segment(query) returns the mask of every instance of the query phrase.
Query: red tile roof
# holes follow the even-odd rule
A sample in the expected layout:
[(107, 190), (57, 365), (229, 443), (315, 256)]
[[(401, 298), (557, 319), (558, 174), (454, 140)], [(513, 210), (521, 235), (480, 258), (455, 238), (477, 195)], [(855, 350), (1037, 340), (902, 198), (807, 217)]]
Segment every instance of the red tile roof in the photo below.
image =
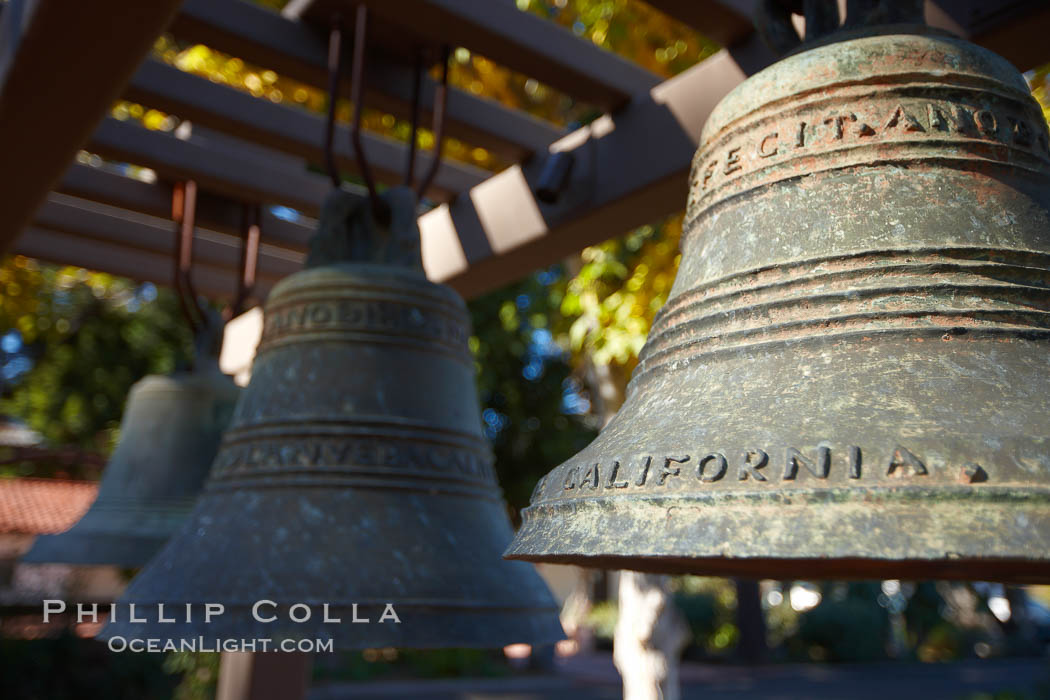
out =
[(0, 478), (0, 533), (34, 534), (51, 534), (65, 531), (79, 520), (96, 498), (98, 487), (97, 482), (63, 480), (58, 479), (12, 478)]

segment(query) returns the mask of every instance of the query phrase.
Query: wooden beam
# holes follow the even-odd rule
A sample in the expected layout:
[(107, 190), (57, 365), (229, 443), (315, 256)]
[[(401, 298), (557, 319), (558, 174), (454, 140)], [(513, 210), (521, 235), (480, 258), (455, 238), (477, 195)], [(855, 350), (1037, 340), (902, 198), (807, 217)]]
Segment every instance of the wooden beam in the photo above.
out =
[[(377, 20), (399, 28), (406, 44), (413, 39), (464, 47), (513, 70), (538, 80), (575, 98), (595, 105), (605, 111), (613, 111), (625, 105), (634, 95), (652, 88), (660, 81), (658, 77), (634, 63), (601, 48), (558, 25), (533, 14), (520, 11), (511, 0), (365, 0)], [(343, 0), (294, 0), (285, 7), (284, 16), (316, 22), (317, 26), (327, 26), (333, 13), (339, 10), (350, 22), (354, 4)]]
[[(68, 264), (164, 285), (171, 285), (175, 239), (173, 221), (139, 214), (53, 192), (37, 212), (33, 224), (17, 239), (12, 252), (58, 264)], [(199, 227), (194, 236), (194, 280), (199, 292), (215, 299), (230, 299), (235, 294), (240, 262), (241, 242), (239, 237)], [(276, 282), (301, 268), (306, 254), (263, 243), (259, 251), (254, 297), (263, 299)]]
[(445, 281), (468, 298), (503, 285), (583, 248), (685, 208), (688, 170), (704, 123), (714, 106), (747, 75), (729, 52), (724, 50), (637, 99), (618, 114), (602, 118), (553, 145), (551, 149), (571, 153), (575, 161), (570, 180), (557, 204), (540, 203), (533, 194), (541, 164), (510, 168), (478, 186), (452, 204), (441, 206), (419, 218), (428, 277)]
[[(132, 78), (125, 94), (127, 98), (177, 115), (212, 129), (268, 146), (319, 165), (324, 162), (322, 147), (326, 119), (300, 108), (275, 103), (183, 71), (150, 58), (145, 62)], [(408, 145), (364, 131), (362, 139), (366, 156), (378, 178), (390, 184), (398, 184), (402, 181)], [(490, 172), (445, 158), (428, 193), (435, 200), (444, 201), (486, 179)], [(357, 172), (357, 164), (351, 147), (348, 127), (336, 126), (334, 148), (337, 163), (344, 171)], [(419, 152), (416, 173), (425, 172), (432, 157), (429, 152)]]
[[(204, 44), (295, 80), (327, 90), (327, 36), (316, 28), (282, 16), (245, 0), (187, 0), (169, 29), (177, 38)], [(512, 162), (527, 158), (564, 134), (561, 128), (523, 112), (505, 107), (495, 101), (453, 88), (449, 90), (446, 119), (446, 135), (487, 149)], [(404, 118), (409, 116), (412, 87), (412, 72), (409, 67), (370, 57), (366, 104)], [(425, 117), (428, 121), (436, 82), (425, 76), (422, 85), (422, 100)], [(349, 82), (344, 80), (343, 95), (349, 95)]]
[(235, 140), (216, 136), (203, 137), (195, 134), (190, 139), (181, 139), (169, 133), (148, 130), (134, 123), (120, 121), (110, 117), (105, 119), (92, 135), (85, 148), (106, 158), (152, 168), (163, 178), (173, 180), (195, 179), (205, 189), (240, 201), (282, 204), (312, 216), (317, 216), (321, 204), (331, 187), (329, 180), (320, 174), (282, 166), (276, 161), (257, 157), (241, 148)]
[[(148, 281), (160, 285), (171, 284), (172, 262), (169, 256), (130, 248), (117, 244), (91, 239), (78, 234), (68, 234), (30, 225), (21, 234), (14, 245), (13, 252), (61, 265), (72, 265), (98, 271), (102, 271), (140, 281)], [(223, 299), (231, 297), (236, 287), (237, 273), (207, 265), (195, 265), (193, 273), (194, 285), (200, 294), (213, 299)], [(254, 295), (264, 299), (272, 286), (268, 280), (260, 280)]]
[[(148, 183), (97, 167), (76, 163), (69, 168), (56, 188), (57, 192), (123, 209), (164, 219), (170, 216), (172, 187), (166, 182)], [(232, 235), (239, 235), (243, 213), (242, 203), (205, 191), (199, 191), (196, 216), (199, 226)], [(261, 238), (263, 243), (303, 253), (307, 248), (307, 243), (314, 230), (313, 221), (291, 221), (276, 216), (264, 205), (260, 222)]]
[[(175, 245), (175, 224), (169, 220), (135, 213), (61, 194), (51, 193), (34, 218), (34, 225), (44, 229), (67, 234), (106, 244), (115, 244), (127, 249), (160, 254), (173, 261)], [(209, 266), (236, 274), (240, 264), (241, 242), (239, 237), (198, 227), (194, 234), (194, 264)], [(264, 244), (259, 249), (257, 279), (270, 285), (301, 268), (305, 255)], [(224, 295), (232, 294), (236, 287), (230, 287), (224, 291)], [(170, 271), (164, 283), (170, 283)]]
[[(503, 285), (572, 252), (683, 208), (688, 168), (702, 126), (714, 105), (748, 74), (769, 62), (753, 33), (727, 50), (635, 99), (628, 107), (558, 141), (550, 149), (571, 153), (576, 161), (568, 184), (557, 205), (540, 204), (532, 194), (542, 160), (510, 169), (472, 187), (454, 202), (420, 217), (425, 264), (432, 279), (446, 281), (469, 297)], [(329, 184), (320, 174), (302, 172), (297, 161), (264, 156), (230, 139), (204, 135), (186, 141), (111, 120), (103, 125), (101, 143), (144, 156), (162, 177), (178, 178), (192, 174), (223, 197), (281, 203), (314, 213)], [(73, 235), (37, 227), (44, 237), (23, 237), (21, 253), (132, 276), (156, 263), (156, 281), (164, 284), (170, 274), (170, 261), (159, 252), (126, 250), (127, 255), (151, 254), (157, 258), (127, 259), (113, 240), (119, 229), (96, 224), (89, 233)], [(170, 191), (142, 187), (167, 188), (164, 184), (150, 186), (108, 174), (93, 182), (79, 165), (66, 172), (64, 190), (146, 213), (158, 213)], [(220, 198), (211, 215), (202, 196), (201, 217), (210, 216), (209, 228), (236, 227), (230, 201)], [(280, 245), (303, 251), (309, 226), (290, 224)], [(215, 280), (216, 293), (227, 294), (233, 287), (232, 271), (222, 284)], [(985, 24), (977, 41), (1006, 25)]]
[(59, 0), (13, 0), (7, 3), (0, 20), (4, 44), (0, 51), (0, 152), (3, 156), (0, 178), (0, 252), (10, 246), (118, 95), (126, 81), (172, 17), (180, 0), (94, 0), (90, 2), (71, 2)]
[[(544, 159), (508, 169), (469, 189), (453, 203), (443, 205), (420, 217), (424, 264), (430, 279), (447, 282), (468, 298), (511, 282), (570, 253), (684, 208), (687, 173), (704, 122), (712, 108), (748, 74), (731, 52), (723, 51), (635, 100), (618, 114), (604, 117), (551, 145), (552, 150), (569, 152), (576, 161), (569, 181), (557, 204), (538, 203), (532, 192)], [(288, 196), (299, 189), (289, 173), (266, 172), (265, 160), (234, 162), (225, 150), (209, 149), (206, 142), (185, 141), (117, 121), (107, 140), (130, 145), (136, 153), (152, 152), (150, 167), (162, 166), (161, 176), (181, 177), (180, 172), (193, 171), (207, 187), (233, 179), (237, 186), (211, 191), (242, 199), (254, 192), (264, 201), (288, 204), (305, 196)], [(112, 192), (119, 183), (89, 185), (82, 182), (76, 187), (128, 207), (128, 199), (150, 200), (154, 195)], [(317, 201), (329, 185), (323, 177), (306, 172), (307, 179), (319, 178)], [(204, 183), (202, 176), (208, 173), (215, 182)], [(142, 137), (150, 143), (132, 142)], [(263, 241), (269, 236), (264, 225)]]

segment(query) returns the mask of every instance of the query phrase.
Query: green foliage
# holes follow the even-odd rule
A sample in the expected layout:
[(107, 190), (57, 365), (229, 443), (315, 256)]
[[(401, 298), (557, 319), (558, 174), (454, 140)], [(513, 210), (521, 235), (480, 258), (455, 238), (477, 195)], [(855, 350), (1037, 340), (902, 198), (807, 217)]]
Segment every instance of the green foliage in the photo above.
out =
[(557, 329), (567, 340), (567, 345), (578, 358), (586, 356), (597, 365), (613, 364), (624, 368), (626, 377), (636, 361), (654, 316), (665, 301), (672, 285), (680, 257), (677, 250), (683, 218), (679, 215), (670, 217), (654, 225), (641, 227), (620, 238), (587, 248), (581, 253), (579, 270), (567, 281), (559, 309), (562, 320)]
[(1044, 117), (1050, 122), (1050, 63), (1047, 63), (1026, 74), (1033, 95), (1042, 107)]
[(691, 631), (694, 650), (708, 656), (725, 656), (735, 648), (739, 638), (739, 630), (735, 623), (736, 593), (734, 585), (727, 579), (710, 577), (684, 576), (673, 580), (673, 601), (683, 615)]
[(426, 678), (471, 676), (470, 677), (502, 676), (509, 672), (500, 652), (472, 649), (436, 649), (432, 650), (406, 650), (399, 653), (413, 670), (413, 675)]
[[(112, 448), (128, 390), (134, 382), (149, 373), (169, 373), (190, 356), (190, 337), (178, 315), (172, 292), (99, 273), (41, 265), (29, 259), (18, 257), (6, 260), (0, 268), (0, 283), (6, 287), (0, 310), (0, 328), (17, 329), (22, 345), (9, 364), (21, 361), (24, 371), (12, 374), (5, 384), (0, 411), (21, 418), (53, 445), (74, 445), (93, 452), (107, 453)], [(47, 475), (48, 465), (38, 465), (33, 474)]]
[(211, 700), (214, 696), (217, 684), (221, 655), (215, 652), (170, 652), (164, 658), (163, 669), (170, 674), (180, 674), (181, 680), (172, 697), (172, 700)]
[(944, 611), (945, 604), (932, 581), (917, 584), (903, 613), (909, 634), (909, 642), (915, 650), (918, 659), (927, 662), (953, 660), (970, 655), (976, 640), (973, 634), (962, 629), (945, 618)]
[(886, 652), (890, 631), (889, 617), (877, 601), (879, 593), (878, 583), (845, 583), (845, 595), (824, 595), (820, 604), (800, 616), (796, 635), (787, 641), (788, 650), (797, 658), (806, 658), (819, 661), (868, 661), (886, 658)]
[(718, 45), (704, 37), (688, 26), (656, 10), (647, 4), (630, 0), (517, 0), (518, 7), (551, 20), (599, 46), (625, 57), (662, 76), (669, 77), (687, 69), (718, 50)]
[(470, 341), (477, 367), (479, 391), (486, 434), (495, 453), (498, 476), (510, 506), (517, 510), (527, 505), (533, 486), (543, 474), (584, 447), (595, 435), (593, 425), (580, 415), (566, 414), (564, 394), (573, 387), (567, 355), (555, 343), (544, 341), (559, 299), (553, 273), (545, 273), (469, 302), (474, 332)]
[(596, 602), (587, 615), (586, 624), (590, 627), (597, 638), (607, 640), (613, 640), (618, 616), (618, 607), (617, 602), (610, 600)]

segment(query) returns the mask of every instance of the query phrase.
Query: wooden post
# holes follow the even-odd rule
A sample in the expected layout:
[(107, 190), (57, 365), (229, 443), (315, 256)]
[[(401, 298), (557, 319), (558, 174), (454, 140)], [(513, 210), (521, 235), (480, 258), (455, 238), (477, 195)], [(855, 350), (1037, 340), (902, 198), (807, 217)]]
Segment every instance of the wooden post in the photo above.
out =
[(761, 604), (761, 598), (758, 580), (738, 579), (735, 580), (737, 601), (736, 619), (740, 635), (737, 654), (740, 659), (746, 663), (760, 663), (764, 661), (767, 653), (766, 626)]
[(4, 214), (0, 221), (0, 252), (9, 248), (102, 118), (119, 97), (127, 81), (176, 12), (180, 0), (94, 0), (90, 2), (70, 2), (63, 0), (27, 0), (6, 4), (0, 22), (0, 148), (4, 166), (0, 172), (0, 185)]
[(216, 696), (216, 700), (305, 700), (308, 687), (311, 664), (311, 656), (306, 653), (262, 652), (222, 652)]
[(690, 636), (687, 625), (671, 599), (669, 576), (624, 571), (620, 573), (619, 594), (619, 611), (614, 640), (614, 662), (623, 680), (623, 700), (680, 700), (679, 657), (687, 644)]

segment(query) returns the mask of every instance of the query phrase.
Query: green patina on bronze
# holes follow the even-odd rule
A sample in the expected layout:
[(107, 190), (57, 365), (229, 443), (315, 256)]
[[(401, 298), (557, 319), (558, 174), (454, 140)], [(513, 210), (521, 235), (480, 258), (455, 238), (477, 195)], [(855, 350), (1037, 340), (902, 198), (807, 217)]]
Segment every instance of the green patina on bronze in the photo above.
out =
[(387, 219), (379, 223), (371, 213), (371, 205), (368, 198), (340, 189), (333, 189), (324, 202), (317, 230), (310, 241), (306, 267), (316, 267), (343, 262), (366, 263), (401, 266), (421, 272), (423, 268), (420, 247), (419, 231), (416, 222), (416, 201), (414, 192), (408, 186), (396, 186), (377, 195)]
[[(422, 272), (414, 197), (403, 187), (383, 193), (390, 221), (377, 225), (367, 201), (337, 190), (327, 199), (306, 269), (279, 282), (266, 301), (264, 327), (249, 385), (242, 394), (200, 500), (184, 527), (130, 585), (120, 603), (133, 603), (149, 623), (109, 622), (101, 636), (171, 640), (194, 638), (332, 639), (337, 648), (418, 647), (499, 647), (513, 642), (552, 643), (563, 637), (554, 600), (533, 567), (499, 558), (513, 534), (481, 427), (465, 304), (451, 288), (429, 282)], [(226, 611), (207, 624), (200, 613), (186, 622), (184, 604), (221, 603)], [(296, 603), (313, 607), (311, 619), (301, 624), (289, 621)], [(176, 623), (158, 623), (157, 603), (176, 611)], [(256, 619), (251, 607), (259, 600), (273, 601), (260, 616), (273, 622)], [(324, 622), (324, 605), (340, 623)], [(389, 603), (400, 622), (383, 617)]]
[(946, 578), (1050, 581), (1050, 152), (1046, 125), (1018, 70), (985, 49), (919, 26), (855, 28), (798, 52), (747, 80), (723, 100), (706, 125), (692, 171), (681, 265), (670, 298), (654, 323), (621, 411), (589, 447), (542, 479), (524, 516), (524, 525), (507, 553), (510, 558), (618, 568), (758, 577)]
[(150, 375), (137, 382), (130, 391), (121, 426), (120, 440), (104, 471), (97, 499), (84, 516), (69, 530), (60, 534), (39, 536), (21, 561), (32, 563), (104, 564), (130, 568), (143, 566), (183, 524), (203, 486), (240, 392), (233, 380), (219, 370), (217, 354), (200, 353), (193, 370), (168, 376)]

